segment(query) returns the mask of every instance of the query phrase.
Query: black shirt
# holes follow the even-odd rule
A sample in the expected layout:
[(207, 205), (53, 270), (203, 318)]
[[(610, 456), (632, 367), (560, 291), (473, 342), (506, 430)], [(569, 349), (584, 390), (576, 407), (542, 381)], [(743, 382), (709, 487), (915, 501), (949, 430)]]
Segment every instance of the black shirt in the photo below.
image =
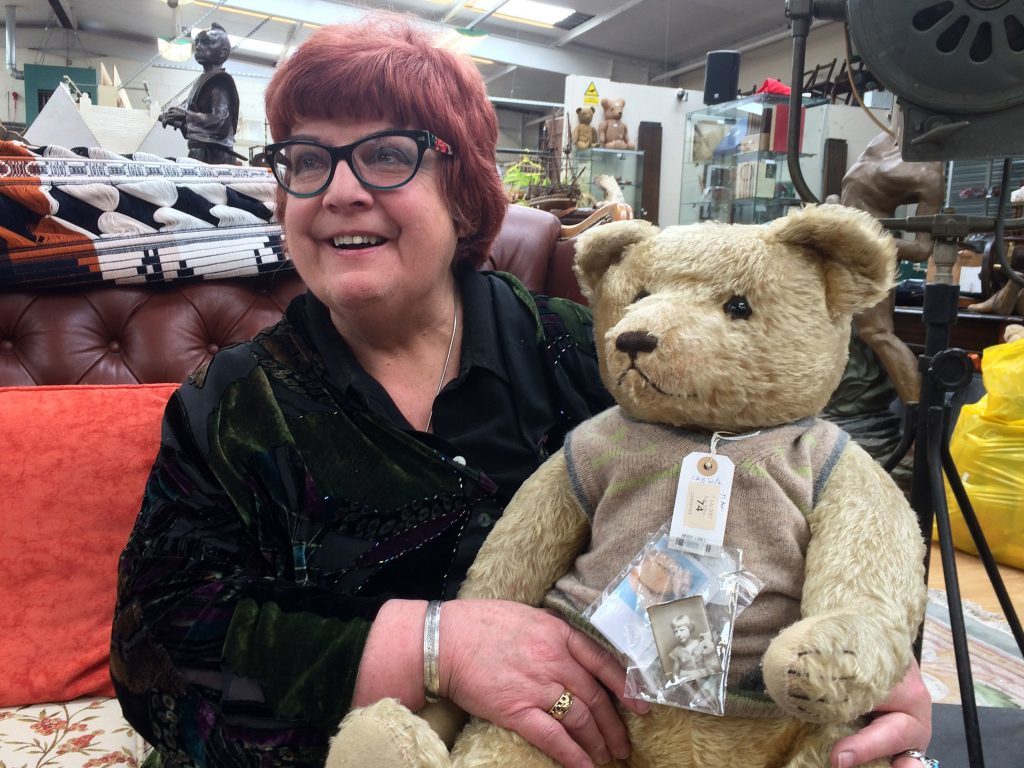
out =
[[(561, 442), (565, 430), (557, 428), (566, 417), (563, 405), (551, 397), (551, 387), (538, 375), (544, 367), (524, 358), (538, 354), (531, 324), (523, 323), (513, 329), (519, 333), (498, 333), (497, 317), (509, 318), (509, 289), (504, 281), (468, 268), (455, 272), (464, 307), (463, 335), (459, 374), (435, 397), (432, 420), (433, 434), (415, 431), (381, 385), (364, 370), (331, 321), (328, 309), (310, 293), (305, 297), (310, 336), (334, 386), (378, 416), (460, 463), (476, 470), (496, 486), (493, 498), (479, 501), (462, 534), (457, 561), (447, 586), (446, 597), (453, 598), (478, 548), (518, 488)], [(595, 359), (590, 370), (586, 395), (593, 413), (602, 410), (612, 402), (598, 379)]]

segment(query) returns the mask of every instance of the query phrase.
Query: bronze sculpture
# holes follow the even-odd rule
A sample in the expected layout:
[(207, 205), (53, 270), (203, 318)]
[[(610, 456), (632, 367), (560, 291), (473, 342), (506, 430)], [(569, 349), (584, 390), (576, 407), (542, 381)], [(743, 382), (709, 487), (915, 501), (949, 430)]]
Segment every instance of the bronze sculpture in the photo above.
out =
[[(922, 216), (940, 213), (944, 198), (944, 164), (940, 162), (907, 162), (902, 159), (898, 139), (889, 132), (882, 132), (871, 141), (843, 178), (841, 200), (842, 204), (867, 211), (877, 218), (891, 218), (900, 205), (917, 204), (917, 214)], [(916, 357), (895, 333), (893, 316), (896, 296), (891, 290), (887, 298), (874, 307), (854, 317), (854, 325), (861, 339), (875, 352), (886, 371), (899, 397), (905, 403), (918, 401), (920, 389), (920, 376)], [(932, 237), (920, 232), (914, 240), (897, 239), (898, 258), (919, 262), (928, 260), (932, 249)]]
[(192, 86), (185, 107), (178, 106), (170, 107), (160, 115), (160, 124), (180, 130), (188, 141), (189, 157), (210, 164), (236, 164), (243, 157), (232, 151), (238, 122), (239, 98), (233, 78), (222, 66), (230, 54), (230, 42), (227, 32), (216, 22), (208, 29), (197, 34), (193, 42), (193, 57), (205, 70)]

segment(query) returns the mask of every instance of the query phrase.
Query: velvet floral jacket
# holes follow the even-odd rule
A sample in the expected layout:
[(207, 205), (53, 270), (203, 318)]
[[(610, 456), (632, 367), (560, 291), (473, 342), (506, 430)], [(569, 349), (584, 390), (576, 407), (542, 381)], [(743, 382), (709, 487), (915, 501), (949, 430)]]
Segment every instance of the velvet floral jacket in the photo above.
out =
[[(498, 517), (516, 488), (499, 487), (470, 455), (459, 457), (443, 438), (402, 429), (371, 411), (333, 378), (315, 338), (306, 296), (292, 303), (283, 320), (251, 341), (222, 351), (173, 395), (165, 412), (161, 448), (149, 479), (140, 516), (121, 559), (111, 652), (111, 672), (126, 718), (155, 748), (153, 764), (234, 766), (323, 765), (329, 737), (349, 707), (363, 646), (378, 609), (389, 598), (427, 599), (454, 596), (484, 536), (471, 534), (474, 521)], [(472, 287), (491, 308), (511, 402), (517, 403), (508, 438), (534, 446), (529, 458), (515, 471), (523, 479), (560, 445), (568, 429), (612, 403), (599, 381), (588, 310), (566, 301), (533, 296), (508, 275), (474, 273)]]

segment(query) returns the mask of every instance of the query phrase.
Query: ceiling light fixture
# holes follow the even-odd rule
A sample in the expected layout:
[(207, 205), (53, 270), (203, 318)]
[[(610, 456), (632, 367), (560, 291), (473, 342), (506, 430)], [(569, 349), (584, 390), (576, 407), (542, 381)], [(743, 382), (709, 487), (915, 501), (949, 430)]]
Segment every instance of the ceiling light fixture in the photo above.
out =
[(234, 7), (230, 5), (224, 5), (206, 0), (189, 0), (189, 2), (195, 2), (199, 7), (212, 9), (221, 12), (229, 13), (290, 24), (300, 21), (303, 23), (303, 27), (309, 29), (316, 29), (323, 25), (302, 18), (281, 16)]
[(282, 49), (282, 45), (280, 44), (254, 38), (245, 38), (232, 35), (229, 35), (230, 43), (233, 51), (247, 51), (274, 57), (280, 56)]
[(189, 60), (192, 56), (192, 40), (185, 34), (174, 37), (158, 37), (157, 41), (159, 53), (161, 57), (167, 60), (175, 62), (184, 62)]
[(529, 24), (537, 26), (550, 27), (573, 14), (575, 10), (567, 7), (552, 5), (534, 0), (471, 0), (465, 4), (465, 9), (487, 13), (493, 13), (495, 16), (520, 23)]

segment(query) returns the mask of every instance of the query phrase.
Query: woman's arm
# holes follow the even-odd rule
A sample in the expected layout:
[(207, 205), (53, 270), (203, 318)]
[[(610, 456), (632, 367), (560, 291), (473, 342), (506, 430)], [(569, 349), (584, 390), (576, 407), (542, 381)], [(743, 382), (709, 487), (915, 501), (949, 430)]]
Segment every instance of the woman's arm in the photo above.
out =
[(165, 417), (162, 448), (150, 476), (140, 516), (119, 564), (119, 588), (111, 647), (111, 673), (127, 719), (164, 756), (184, 763), (253, 765), (289, 760), (323, 762), (328, 738), (349, 705), (365, 640), (382, 600), (345, 597), (312, 585), (297, 586), (288, 530), (275, 519), (271, 498), (256, 517), (239, 508), (211, 468), (194, 430), (196, 424), (212, 424), (214, 408), (202, 409), (201, 394), (194, 388), (188, 392), (189, 402), (205, 414), (198, 421), (191, 418), (180, 393), (171, 398)]
[[(508, 601), (463, 599), (443, 603), (439, 660), (440, 694), (467, 712), (516, 732), (564, 766), (590, 766), (629, 756), (630, 742), (609, 691), (624, 691), (625, 672), (621, 665), (595, 642), (547, 611)], [(368, 705), (386, 696), (396, 696), (414, 710), (422, 706), (422, 623), (425, 606), (422, 602), (393, 600), (383, 607), (368, 640), (352, 705)], [(547, 712), (566, 689), (574, 695), (574, 701), (563, 721), (557, 721)], [(620, 698), (625, 707), (640, 714), (650, 709), (644, 701)], [(394, 693), (407, 683), (405, 696)], [(410, 654), (409, 643), (416, 645)]]

